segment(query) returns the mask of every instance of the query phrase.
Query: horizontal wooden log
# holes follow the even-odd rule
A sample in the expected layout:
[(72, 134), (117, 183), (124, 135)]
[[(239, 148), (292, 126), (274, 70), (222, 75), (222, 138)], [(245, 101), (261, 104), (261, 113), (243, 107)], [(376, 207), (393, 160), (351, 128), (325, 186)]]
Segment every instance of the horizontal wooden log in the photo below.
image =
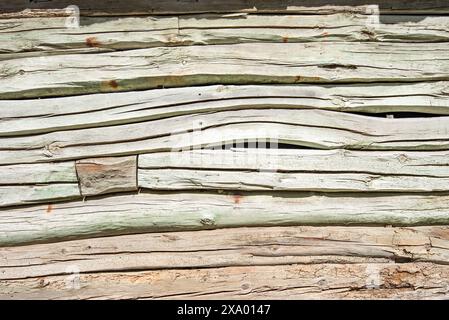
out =
[(150, 169), (186, 169), (199, 170), (203, 169), (243, 171), (278, 172), (296, 172), (317, 173), (321, 172), (342, 173), (365, 173), (379, 175), (401, 175), (408, 176), (449, 177), (449, 152), (445, 151), (439, 152), (380, 151), (328, 150), (288, 149), (254, 149), (232, 148), (228, 150), (187, 150), (175, 153), (161, 153), (143, 154), (139, 156), (139, 169), (143, 170)]
[(384, 16), (381, 21), (374, 23), (371, 16), (358, 14), (312, 15), (268, 15), (247, 15), (231, 17), (227, 15), (208, 15), (144, 17), (125, 17), (118, 19), (98, 17), (84, 17), (79, 28), (67, 28), (67, 17), (16, 19), (0, 19), (0, 60), (11, 59), (48, 53), (57, 54), (147, 48), (163, 46), (174, 46), (198, 44), (227, 44), (251, 42), (266, 42), (357, 41), (428, 42), (449, 41), (449, 18), (445, 16)]
[(137, 173), (137, 156), (130, 156), (128, 157), (115, 157), (105, 158), (83, 159), (76, 162), (76, 169), (82, 196), (90, 196), (118, 192), (137, 191), (137, 183), (136, 179)]
[(377, 9), (383, 14), (396, 13), (449, 13), (449, 5), (443, 0), (415, 0), (411, 1), (391, 0), (376, 0), (374, 4), (367, 4), (367, 1), (355, 0), (253, 0), (229, 0), (225, 2), (218, 0), (188, 0), (184, 1), (164, 0), (149, 1), (143, 0), (130, 0), (121, 3), (117, 1), (67, 0), (47, 1), (11, 0), (0, 4), (0, 12), (5, 16), (32, 16), (32, 12), (20, 12), (24, 10), (37, 10), (37, 14), (42, 14), (42, 10), (49, 9), (49, 15), (55, 14), (54, 9), (63, 9), (71, 5), (78, 6), (82, 15), (124, 15), (147, 14), (174, 14), (216, 12), (229, 12), (302, 13), (318, 14), (340, 12), (358, 12), (370, 14)]
[(163, 169), (139, 170), (139, 187), (155, 190), (233, 190), (256, 191), (308, 191), (331, 192), (360, 192), (364, 191), (377, 192), (426, 192), (449, 191), (449, 178), (433, 177), (401, 176), (384, 176), (362, 173), (287, 173), (265, 172), (254, 172), (203, 170)]
[(392, 264), (364, 263), (347, 265), (337, 264), (327, 264), (275, 266), (260, 266), (150, 271), (141, 272), (76, 274), (76, 268), (69, 269), (75, 274), (18, 280), (0, 281), (0, 298), (5, 299), (448, 299), (449, 266), (437, 265), (426, 263)]
[(6, 280), (43, 277), (68, 273), (74, 265), (80, 273), (101, 272), (116, 272), (136, 270), (150, 270), (264, 265), (311, 264), (330, 263), (351, 264), (355, 263), (430, 262), (443, 265), (449, 264), (449, 228), (444, 226), (404, 228), (362, 227), (304, 227), (240, 228), (169, 233), (156, 233), (88, 239), (46, 244), (0, 248), (0, 280)]
[(80, 198), (80, 191), (78, 185), (74, 162), (67, 162), (65, 163), (33, 164), (25, 165), (0, 166), (0, 207), (6, 206), (21, 205), (33, 203), (67, 200)]
[(449, 80), (449, 43), (420, 44), (400, 43), (383, 44), (379, 43), (274, 43), (267, 46), (263, 43), (203, 46), (161, 47), (156, 48), (122, 51), (92, 55), (78, 54), (4, 60), (0, 69), (0, 99), (10, 99), (40, 97), (150, 89), (155, 88), (215, 84), (264, 84), (320, 83), (402, 81)]
[[(0, 186), (0, 207), (20, 205), (24, 205), (32, 203), (36, 203), (60, 201), (66, 200), (79, 199), (80, 195), (78, 184), (73, 183), (69, 184), (55, 183), (54, 184), (42, 185), (12, 186)], [(47, 211), (51, 211), (51, 206), (50, 204)]]
[(75, 170), (75, 162), (62, 162), (60, 163), (38, 164), (17, 165), (9, 166), (0, 166), (0, 186), (9, 185), (37, 184), (58, 183), (77, 183), (77, 178)]
[(0, 138), (0, 164), (11, 164), (58, 161), (83, 158), (185, 150), (191, 148), (214, 148), (218, 145), (246, 142), (255, 143), (273, 142), (324, 149), (343, 148), (347, 149), (386, 150), (447, 150), (449, 146), (449, 117), (398, 119), (391, 119), (363, 116), (323, 110), (290, 110), (250, 109), (248, 110), (228, 111), (203, 114), (188, 115), (124, 125), (54, 132), (46, 134), (20, 137), (8, 137)]
[(49, 242), (62, 240), (135, 233), (192, 230), (247, 226), (320, 225), (370, 225), (428, 225), (449, 223), (449, 196), (445, 194), (417, 194), (413, 195), (369, 194), (327, 194), (293, 193), (241, 194), (183, 193), (142, 193), (134, 195), (123, 195), (106, 198), (75, 202), (53, 204), (50, 211), (47, 205), (5, 209), (0, 212), (0, 246), (10, 246), (28, 243)]
[(199, 150), (171, 153), (144, 154), (140, 156), (138, 178), (140, 187), (158, 190), (208, 190), (239, 190), (254, 191), (261, 190), (347, 192), (362, 191), (408, 192), (449, 191), (449, 154), (445, 152), (426, 153), (418, 152), (378, 152), (339, 150), (326, 151), (318, 150), (248, 149), (232, 149), (230, 150)]
[(182, 115), (231, 110), (256, 109), (318, 109), (351, 112), (379, 113), (398, 112), (411, 112), (429, 114), (449, 115), (449, 82), (425, 82), (423, 83), (399, 84), (338, 85), (334, 86), (319, 85), (269, 86), (214, 86), (160, 89), (142, 91), (137, 94), (133, 92), (88, 95), (69, 97), (26, 100), (0, 100), (0, 136), (29, 135), (56, 131), (122, 124), (152, 120)]

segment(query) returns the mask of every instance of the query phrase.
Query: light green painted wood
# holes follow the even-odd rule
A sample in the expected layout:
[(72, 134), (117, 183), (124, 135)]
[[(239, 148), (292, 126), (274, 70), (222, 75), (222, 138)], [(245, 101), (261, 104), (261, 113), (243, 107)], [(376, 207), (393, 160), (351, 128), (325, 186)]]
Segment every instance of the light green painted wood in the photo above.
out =
[(77, 178), (75, 170), (75, 162), (62, 162), (58, 163), (38, 164), (40, 163), (22, 165), (0, 166), (0, 185), (17, 184), (36, 184), (59, 183), (77, 183)]
[(449, 80), (449, 43), (433, 43), (432, 45), (416, 43), (332, 43), (314, 42), (312, 43), (273, 43), (267, 46), (263, 43), (203, 46), (163, 47), (107, 53), (99, 53), (94, 56), (84, 54), (60, 55), (47, 58), (37, 57), (7, 60), (3, 62), (0, 68), (0, 99), (8, 99), (41, 97), (148, 89), (162, 87), (175, 87), (214, 84), (288, 84), (309, 82), (320, 83), (399, 81)]
[(56, 201), (71, 200), (79, 200), (81, 197), (78, 184), (74, 183), (63, 184), (61, 183), (52, 183), (54, 184), (42, 185), (24, 185), (4, 186), (0, 186), (0, 207), (4, 207), (29, 204), (34, 203), (44, 203), (46, 202), (51, 203)]
[(0, 100), (0, 136), (25, 135), (63, 130), (123, 124), (183, 115), (231, 110), (256, 109), (318, 109), (351, 112), (382, 113), (395, 112), (415, 112), (429, 114), (449, 115), (449, 82), (441, 82), (374, 84), (342, 85), (331, 86), (323, 85), (273, 85), (251, 86), (211, 86), (146, 90), (138, 93), (128, 92), (26, 100)]
[(428, 194), (402, 195), (342, 194), (336, 196), (329, 194), (297, 193), (251, 194), (234, 195), (199, 193), (176, 193), (142, 193), (135, 195), (125, 195), (93, 200), (54, 204), (49, 215), (47, 205), (38, 205), (30, 207), (0, 210), (0, 246), (8, 246), (36, 242), (45, 242), (84, 238), (105, 235), (113, 235), (146, 232), (207, 229), (244, 226), (320, 225), (374, 224), (385, 225), (425, 225), (449, 223), (449, 196)]
[(0, 207), (57, 201), (73, 199), (81, 199), (74, 162), (60, 162), (62, 163), (33, 164), (4, 166), (0, 166)]
[(433, 152), (387, 151), (324, 150), (290, 149), (253, 149), (233, 148), (229, 150), (196, 150), (173, 153), (168, 152), (162, 153), (143, 154), (139, 155), (139, 168), (143, 170), (148, 169), (184, 169), (199, 170), (204, 169), (253, 172), (291, 172), (318, 173), (322, 172), (343, 173), (362, 173), (378, 175), (398, 175), (422, 177), (449, 177), (449, 151)]
[(94, 157), (126, 155), (157, 152), (176, 151), (192, 147), (214, 147), (223, 143), (260, 142), (268, 141), (322, 149), (404, 150), (449, 150), (449, 117), (390, 119), (364, 116), (324, 110), (260, 109), (248, 109), (249, 110), (226, 111), (213, 113), (189, 115), (124, 125), (64, 131), (21, 137), (12, 137), (0, 138), (0, 164), (9, 164), (47, 162)]

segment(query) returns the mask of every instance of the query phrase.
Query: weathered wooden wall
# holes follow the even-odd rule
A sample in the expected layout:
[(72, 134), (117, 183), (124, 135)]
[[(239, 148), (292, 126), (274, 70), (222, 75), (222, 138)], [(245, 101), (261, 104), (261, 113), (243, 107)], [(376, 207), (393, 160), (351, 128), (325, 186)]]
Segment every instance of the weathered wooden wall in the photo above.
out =
[[(446, 1), (361, 1), (353, 0), (311, 1), (307, 0), (273, 1), (36, 1), (15, 0), (0, 3), (0, 298), (81, 299), (110, 298), (332, 298), (441, 299), (449, 296), (449, 6)], [(69, 27), (67, 5), (79, 5), (81, 17), (77, 28)]]

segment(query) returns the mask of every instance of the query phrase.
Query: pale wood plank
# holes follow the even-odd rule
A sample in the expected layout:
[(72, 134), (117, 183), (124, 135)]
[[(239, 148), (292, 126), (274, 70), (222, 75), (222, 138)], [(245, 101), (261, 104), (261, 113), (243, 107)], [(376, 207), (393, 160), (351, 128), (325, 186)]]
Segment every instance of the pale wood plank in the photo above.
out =
[(63, 163), (33, 164), (5, 166), (0, 166), (0, 207), (37, 203), (67, 200), (80, 198), (80, 192), (76, 175), (74, 162), (65, 162)]
[(382, 112), (414, 112), (444, 115), (449, 115), (448, 82), (423, 83), (406, 84), (369, 84), (328, 86), (324, 85), (311, 85), (279, 86), (275, 85), (247, 86), (214, 86), (160, 89), (141, 91), (137, 94), (133, 92), (85, 95), (81, 96), (25, 100), (0, 100), (0, 136), (25, 135), (63, 130), (131, 123), (189, 114), (232, 110), (255, 109), (316, 109), (355, 112), (377, 113)]
[(379, 152), (335, 150), (237, 149), (226, 150), (200, 150), (146, 154), (140, 155), (138, 177), (140, 187), (158, 190), (186, 190), (200, 189), (261, 191), (265, 190), (292, 191), (319, 191), (332, 192), (353, 191), (417, 192), (436, 191), (447, 191), (449, 172), (448, 162), (449, 156), (446, 152), (425, 153), (419, 152), (401, 152), (395, 151)]
[(3, 61), (0, 72), (1, 99), (10, 99), (137, 90), (164, 87), (173, 87), (214, 84), (253, 84), (276, 83), (287, 84), (309, 82), (323, 83), (356, 82), (448, 80), (449, 76), (449, 43), (422, 44), (380, 43), (315, 43), (274, 43), (269, 46), (261, 43), (227, 45), (163, 47), (96, 54), (93, 60), (91, 55), (79, 54), (24, 58)]
[(0, 281), (0, 298), (5, 299), (175, 299), (385, 299), (448, 299), (449, 266), (420, 263), (394, 264), (374, 263), (346, 264), (316, 264), (310, 265), (296, 264), (285, 266), (259, 266), (195, 269), (163, 270), (138, 272), (77, 274), (15, 280)]
[(124, 125), (55, 132), (34, 136), (0, 138), (0, 164), (11, 164), (56, 161), (85, 158), (183, 150), (191, 148), (212, 148), (223, 143), (260, 142), (273, 142), (324, 149), (405, 150), (447, 150), (449, 146), (449, 117), (397, 119), (378, 118), (323, 110), (261, 109), (242, 110), (190, 115)]
[[(0, 207), (4, 207), (22, 205), (26, 205), (32, 203), (37, 203), (50, 202), (80, 199), (80, 193), (78, 184), (74, 183), (67, 184), (57, 183), (45, 185), (28, 185), (0, 186)], [(51, 209), (47, 210), (51, 212)]]
[(204, 268), (255, 265), (270, 265), (336, 263), (344, 264), (377, 262), (382, 263), (419, 261), (440, 264), (449, 264), (449, 229), (445, 226), (402, 228), (363, 227), (301, 227), (242, 228), (168, 233), (158, 233), (108, 237), (15, 247), (0, 248), (0, 280), (29, 278), (63, 274), (75, 264), (80, 273), (99, 272), (119, 272), (125, 270), (153, 270), (187, 268)]
[(437, 152), (384, 151), (329, 150), (285, 149), (254, 149), (232, 148), (228, 150), (186, 150), (179, 153), (161, 153), (143, 154), (139, 156), (139, 166), (140, 170), (151, 169), (201, 169), (273, 172), (298, 172), (317, 173), (322, 172), (345, 173), (366, 173), (380, 175), (395, 175), (441, 177), (449, 177), (449, 152), (445, 151)]
[(192, 230), (247, 226), (318, 225), (344, 225), (348, 224), (363, 225), (371, 224), (390, 225), (409, 225), (449, 224), (449, 197), (445, 194), (388, 195), (384, 194), (347, 194), (343, 193), (338, 195), (305, 193), (229, 194), (195, 193), (191, 192), (165, 193), (142, 193), (134, 195), (123, 195), (106, 198), (66, 203), (55, 203), (49, 214), (47, 205), (37, 205), (29, 207), (5, 209), (0, 212), (0, 246), (8, 246), (29, 243), (58, 241), (66, 239), (76, 239), (100, 236), (147, 232), (158, 232), (180, 230)]
[(66, 28), (67, 17), (0, 19), (0, 60), (11, 59), (48, 53), (57, 54), (147, 48), (163, 46), (174, 46), (200, 44), (227, 44), (253, 42), (276, 42), (345, 41), (432, 42), (449, 40), (449, 18), (445, 16), (393, 16), (383, 17), (381, 22), (373, 24), (371, 16), (359, 14), (309, 15), (247, 15), (231, 17), (227, 15), (209, 15), (124, 17), (120, 18), (84, 17), (79, 28)]
[(23, 184), (36, 184), (59, 183), (77, 183), (77, 178), (75, 168), (75, 163), (71, 161), (67, 162), (42, 164), (37, 163), (33, 164), (18, 165), (6, 166), (0, 166), (0, 185)]
[(155, 190), (232, 190), (255, 191), (308, 191), (331, 192), (426, 192), (449, 191), (449, 178), (435, 177), (400, 176), (385, 176), (362, 173), (290, 173), (229, 171), (206, 170), (208, 169), (194, 170), (172, 169), (148, 169), (139, 171), (139, 187)]

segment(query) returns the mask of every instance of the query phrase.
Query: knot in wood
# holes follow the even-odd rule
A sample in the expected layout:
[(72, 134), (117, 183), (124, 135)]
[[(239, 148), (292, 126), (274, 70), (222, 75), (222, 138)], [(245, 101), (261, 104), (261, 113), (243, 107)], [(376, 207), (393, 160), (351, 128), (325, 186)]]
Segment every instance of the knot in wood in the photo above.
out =
[(52, 157), (57, 154), (60, 148), (60, 147), (57, 143), (53, 142), (45, 146), (43, 151), (43, 155), (47, 157)]
[(211, 218), (207, 218), (207, 217), (205, 218), (201, 218), (200, 221), (201, 224), (206, 226), (210, 226), (215, 225), (215, 221)]

